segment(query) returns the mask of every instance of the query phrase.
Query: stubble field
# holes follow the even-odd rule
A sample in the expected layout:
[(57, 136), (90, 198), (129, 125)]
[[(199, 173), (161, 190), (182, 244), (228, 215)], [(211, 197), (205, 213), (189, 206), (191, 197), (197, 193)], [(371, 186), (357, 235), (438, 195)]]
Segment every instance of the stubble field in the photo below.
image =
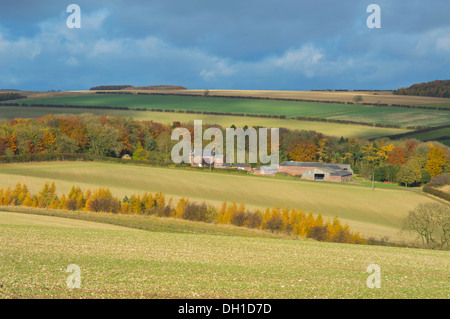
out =
[[(118, 229), (97, 226), (96, 223), (72, 224), (72, 220), (55, 221), (39, 220), (44, 216), (26, 215), (29, 224), (23, 222), (24, 217), (17, 213), (0, 213), (0, 254), (2, 261), (0, 268), (0, 298), (259, 298), (449, 298), (448, 252), (416, 249), (324, 243), (309, 241), (141, 231), (132, 229)], [(370, 264), (377, 264), (381, 270), (381, 289), (369, 289), (365, 283), (369, 275), (366, 270)], [(70, 274), (65, 271), (71, 263), (80, 266), (81, 289), (69, 289), (65, 283)]]

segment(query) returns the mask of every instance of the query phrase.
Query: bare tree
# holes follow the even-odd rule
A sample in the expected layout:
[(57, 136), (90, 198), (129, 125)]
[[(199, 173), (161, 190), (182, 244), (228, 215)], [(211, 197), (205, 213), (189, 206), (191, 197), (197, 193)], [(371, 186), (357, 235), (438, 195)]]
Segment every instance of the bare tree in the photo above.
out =
[(423, 244), (430, 247), (438, 247), (443, 249), (448, 247), (450, 239), (450, 207), (447, 205), (435, 203), (428, 203), (426, 204), (421, 204), (409, 213), (403, 222), (403, 230), (418, 234), (418, 236), (422, 241)]

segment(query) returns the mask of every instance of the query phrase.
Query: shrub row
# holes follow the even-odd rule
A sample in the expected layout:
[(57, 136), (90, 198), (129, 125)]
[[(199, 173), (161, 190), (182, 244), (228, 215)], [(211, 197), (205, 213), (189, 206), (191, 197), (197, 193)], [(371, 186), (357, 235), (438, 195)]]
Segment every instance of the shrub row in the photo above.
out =
[(439, 187), (447, 185), (450, 185), (450, 174), (440, 174), (442, 175), (438, 175), (432, 178), (430, 182), (426, 185), (428, 185), (432, 187)]
[(430, 106), (412, 105), (405, 105), (393, 104), (390, 106), (394, 107), (405, 108), (425, 109), (432, 110), (450, 110), (450, 107), (440, 106), (434, 106), (436, 107)]
[(132, 87), (131, 85), (105, 85), (103, 86), (98, 86), (90, 88), (90, 90), (120, 90), (129, 88), (133, 88)]
[(18, 93), (6, 92), (8, 93), (0, 93), (0, 101), (12, 100), (25, 98), (27, 97), (23, 95)]
[(445, 200), (450, 202), (450, 194), (447, 193), (434, 188), (428, 185), (426, 185), (423, 187), (423, 191), (430, 194)]
[(374, 127), (393, 128), (400, 128), (400, 126), (399, 125), (389, 124), (384, 124), (378, 123), (376, 124), (368, 122), (358, 121), (345, 120), (335, 119), (322, 118), (308, 117), (302, 116), (298, 116), (294, 119), (299, 120), (311, 121), (324, 122), (331, 123), (350, 124), (361, 125)]
[(423, 133), (440, 129), (445, 128), (450, 128), (450, 124), (449, 124), (444, 125), (431, 127), (409, 126), (407, 128), (407, 129), (411, 129), (415, 131), (385, 136), (386, 137), (392, 139), (398, 139), (406, 137), (415, 135), (421, 133)]

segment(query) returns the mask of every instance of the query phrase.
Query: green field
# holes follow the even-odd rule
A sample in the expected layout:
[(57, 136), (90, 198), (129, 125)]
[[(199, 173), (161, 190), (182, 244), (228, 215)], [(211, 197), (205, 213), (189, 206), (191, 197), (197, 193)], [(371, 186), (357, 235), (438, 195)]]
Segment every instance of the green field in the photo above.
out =
[(434, 126), (450, 123), (449, 111), (444, 111), (421, 109), (413, 109), (342, 104), (297, 102), (274, 100), (261, 100), (232, 98), (171, 96), (149, 95), (127, 95), (85, 94), (84, 95), (38, 98), (32, 98), (16, 101), (19, 103), (57, 105), (65, 105), (119, 106), (135, 108), (173, 109), (182, 110), (207, 111), (222, 112), (279, 115), (284, 115), (288, 118), (302, 116), (360, 121), (378, 124), (399, 124), (404, 127), (411, 125)]
[(294, 117), (298, 115), (309, 116), (317, 116), (321, 114), (332, 112), (345, 112), (367, 108), (366, 106), (341, 104), (319, 103), (295, 102), (275, 100), (264, 100), (246, 99), (190, 96), (137, 95), (93, 94), (86, 94), (86, 95), (40, 98), (33, 98), (16, 101), (19, 103), (33, 104), (74, 105), (115, 106), (115, 107), (124, 106), (132, 108), (145, 108), (174, 109), (200, 111), (208, 111), (257, 114), (285, 115), (288, 117)]
[[(411, 138), (415, 138), (421, 140), (427, 140), (425, 141), (431, 140), (442, 137), (450, 137), (450, 128), (441, 128), (443, 129), (438, 129), (426, 132), (418, 133), (410, 136)], [(443, 140), (439, 140), (441, 143), (450, 147), (450, 138)]]
[(292, 178), (281, 178), (228, 174), (190, 169), (159, 168), (126, 164), (117, 164), (94, 162), (51, 162), (45, 163), (7, 164), (0, 165), (0, 187), (22, 183), (26, 183), (32, 193), (37, 193), (46, 181), (55, 181), (59, 192), (67, 193), (74, 184), (84, 188), (108, 187), (121, 198), (126, 195), (139, 194), (147, 191), (165, 193), (167, 198), (172, 195), (175, 201), (185, 196), (198, 201), (204, 201), (218, 206), (224, 201), (231, 203), (234, 199), (237, 203), (245, 202), (248, 208), (262, 208), (280, 206), (302, 209), (331, 218), (337, 216), (343, 221), (348, 223), (354, 231), (359, 231), (366, 236), (382, 237), (387, 235), (392, 240), (412, 240), (405, 234), (399, 234), (402, 220), (408, 212), (419, 204), (429, 202), (434, 200), (421, 193), (414, 191), (380, 188), (374, 190), (370, 187), (345, 184), (321, 183), (299, 180)]
[[(0, 212), (0, 254), (2, 261), (0, 268), (0, 298), (259, 298), (449, 298), (449, 252), (428, 250), (358, 245), (324, 243), (309, 241), (143, 231), (53, 217)], [(369, 289), (365, 283), (369, 275), (366, 270), (370, 264), (377, 264), (381, 270), (381, 289)], [(69, 289), (65, 283), (69, 275), (66, 270), (71, 263), (80, 266), (81, 289)]]
[(418, 134), (411, 135), (411, 137), (423, 140), (429, 140), (443, 136), (450, 136), (450, 128), (441, 128), (443, 129), (438, 129), (421, 133), (416, 133)]
[(370, 107), (372, 108), (362, 110), (350, 111), (342, 113), (333, 114), (318, 116), (333, 119), (357, 121), (364, 121), (378, 123), (400, 125), (401, 127), (414, 126), (436, 126), (450, 124), (450, 111), (438, 110), (412, 109), (408, 109), (392, 107)]
[[(428, 141), (438, 140), (438, 142), (439, 142), (449, 147), (450, 147), (450, 135), (450, 128), (440, 128), (442, 129), (437, 129), (425, 132), (419, 132), (415, 134), (407, 136), (409, 137), (407, 138), (414, 138), (419, 140)], [(443, 138), (446, 137), (448, 138)]]
[(89, 113), (97, 115), (107, 114), (127, 117), (131, 117), (137, 120), (141, 120), (152, 121), (171, 125), (175, 121), (179, 121), (183, 123), (193, 122), (195, 120), (202, 120), (204, 124), (211, 124), (220, 125), (223, 127), (231, 127), (233, 124), (238, 127), (243, 127), (246, 125), (250, 127), (254, 126), (258, 126), (270, 128), (286, 128), (294, 130), (314, 130), (329, 136), (366, 139), (409, 132), (405, 129), (381, 128), (367, 126), (317, 122), (309, 121), (300, 121), (293, 119), (278, 119), (232, 116), (223, 116), (196, 114), (192, 114), (165, 112), (149, 112), (135, 111), (87, 109), (50, 108), (40, 107), (14, 107), (0, 106), (0, 119), (9, 120), (15, 118), (39, 118), (48, 114), (78, 114)]

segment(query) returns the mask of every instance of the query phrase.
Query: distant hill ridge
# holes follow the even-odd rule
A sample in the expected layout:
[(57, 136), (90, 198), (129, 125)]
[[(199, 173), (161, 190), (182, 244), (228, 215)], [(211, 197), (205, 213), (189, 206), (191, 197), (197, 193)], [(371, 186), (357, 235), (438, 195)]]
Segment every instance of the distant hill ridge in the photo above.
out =
[(123, 89), (132, 90), (186, 90), (187, 88), (182, 86), (176, 85), (154, 85), (148, 86), (136, 87), (129, 85), (104, 85), (102, 86), (98, 86), (90, 88), (90, 90), (125, 90)]

